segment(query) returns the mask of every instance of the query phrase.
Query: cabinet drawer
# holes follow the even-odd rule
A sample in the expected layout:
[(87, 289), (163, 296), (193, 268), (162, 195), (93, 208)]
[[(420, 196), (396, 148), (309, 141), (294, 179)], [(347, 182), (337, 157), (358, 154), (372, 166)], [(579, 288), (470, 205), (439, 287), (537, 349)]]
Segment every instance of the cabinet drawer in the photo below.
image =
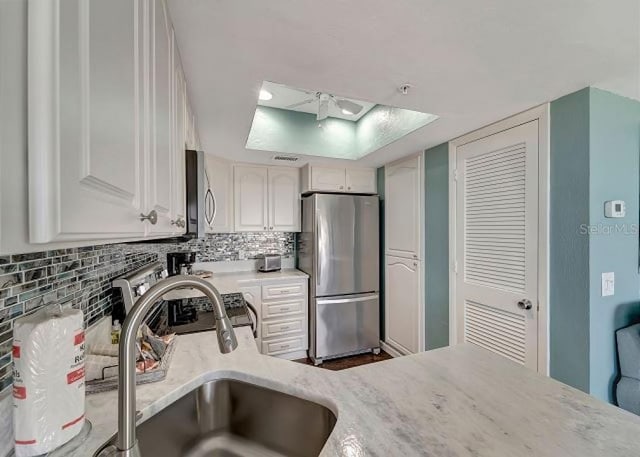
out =
[(305, 310), (307, 304), (305, 298), (298, 298), (300, 299), (283, 300), (267, 302), (262, 302), (262, 314), (261, 318), (264, 320), (273, 317), (284, 317), (301, 313)]
[(262, 338), (266, 338), (290, 335), (291, 334), (302, 333), (306, 331), (305, 318), (301, 316), (294, 318), (262, 323)]
[(284, 297), (299, 296), (304, 294), (305, 290), (305, 284), (301, 282), (296, 283), (276, 284), (267, 285), (263, 285), (262, 290), (262, 299), (276, 299)]
[(296, 351), (307, 350), (306, 334), (300, 336), (292, 337), (262, 342), (262, 354), (269, 355), (276, 355)]

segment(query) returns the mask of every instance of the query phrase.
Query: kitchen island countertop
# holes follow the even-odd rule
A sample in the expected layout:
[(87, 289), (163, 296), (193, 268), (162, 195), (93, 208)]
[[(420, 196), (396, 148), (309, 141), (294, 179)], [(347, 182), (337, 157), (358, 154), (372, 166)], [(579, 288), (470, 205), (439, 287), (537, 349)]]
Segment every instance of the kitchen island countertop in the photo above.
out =
[[(322, 456), (475, 456), (597, 457), (614, 456), (640, 456), (640, 418), (551, 379), (543, 377), (508, 360), (471, 345), (460, 345), (334, 372), (259, 354), (249, 329), (237, 329), (239, 347), (230, 354), (219, 354), (213, 332), (179, 336), (172, 365), (164, 382), (137, 386), (137, 405), (143, 421), (203, 383), (217, 378), (232, 378), (254, 383), (319, 402), (333, 410), (337, 417), (337, 423), (322, 452)], [(86, 457), (92, 455), (116, 430), (116, 391), (87, 396), (87, 417), (94, 425), (88, 441), (69, 455)]]

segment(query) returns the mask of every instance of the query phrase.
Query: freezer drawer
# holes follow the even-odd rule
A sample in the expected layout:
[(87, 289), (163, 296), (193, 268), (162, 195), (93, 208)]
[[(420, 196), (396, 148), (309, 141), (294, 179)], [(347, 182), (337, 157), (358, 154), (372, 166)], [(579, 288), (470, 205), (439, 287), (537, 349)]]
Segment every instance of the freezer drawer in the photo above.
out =
[(340, 355), (379, 347), (379, 297), (377, 293), (373, 294), (312, 299), (312, 317), (314, 321), (311, 326), (311, 357), (315, 360), (334, 357)]

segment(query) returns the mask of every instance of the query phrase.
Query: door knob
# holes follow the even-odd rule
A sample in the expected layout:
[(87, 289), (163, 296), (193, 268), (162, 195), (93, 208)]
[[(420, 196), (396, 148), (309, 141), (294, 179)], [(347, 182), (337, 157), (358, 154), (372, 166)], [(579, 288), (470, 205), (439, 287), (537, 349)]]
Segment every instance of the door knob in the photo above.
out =
[(532, 309), (533, 306), (532, 302), (528, 299), (521, 299), (517, 304), (519, 308), (524, 310), (528, 310)]
[(140, 221), (144, 221), (147, 220), (153, 225), (157, 224), (158, 218), (157, 213), (155, 210), (151, 210), (148, 215), (144, 215), (143, 213), (140, 213)]

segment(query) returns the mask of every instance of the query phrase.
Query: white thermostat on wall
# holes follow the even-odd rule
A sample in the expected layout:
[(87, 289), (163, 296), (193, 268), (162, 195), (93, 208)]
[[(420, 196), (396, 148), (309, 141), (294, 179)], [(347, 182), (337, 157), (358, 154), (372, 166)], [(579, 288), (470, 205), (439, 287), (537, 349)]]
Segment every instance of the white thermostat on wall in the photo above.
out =
[(614, 200), (610, 201), (605, 201), (605, 217), (610, 218), (621, 218), (625, 216), (626, 212), (626, 206), (624, 201), (620, 200)]

